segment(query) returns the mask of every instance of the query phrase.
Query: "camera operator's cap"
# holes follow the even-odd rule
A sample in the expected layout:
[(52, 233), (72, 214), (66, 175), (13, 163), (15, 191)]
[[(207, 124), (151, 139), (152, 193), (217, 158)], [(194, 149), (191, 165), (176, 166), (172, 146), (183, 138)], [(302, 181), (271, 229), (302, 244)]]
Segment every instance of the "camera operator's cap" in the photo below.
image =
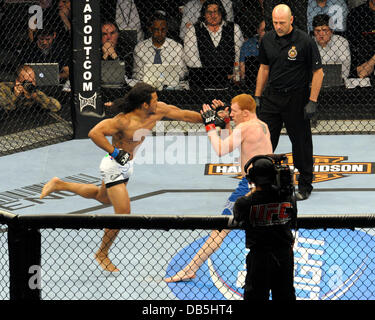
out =
[(253, 172), (254, 182), (261, 185), (264, 184), (270, 184), (274, 183), (276, 174), (275, 167), (273, 161), (270, 159), (264, 158), (260, 158), (255, 161), (252, 168)]

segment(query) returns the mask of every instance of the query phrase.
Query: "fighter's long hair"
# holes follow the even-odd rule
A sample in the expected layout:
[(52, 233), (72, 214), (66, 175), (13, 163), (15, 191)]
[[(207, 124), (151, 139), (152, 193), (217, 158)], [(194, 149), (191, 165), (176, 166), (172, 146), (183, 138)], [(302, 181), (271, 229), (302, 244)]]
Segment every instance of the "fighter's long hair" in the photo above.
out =
[(121, 112), (125, 113), (129, 113), (133, 111), (142, 107), (143, 103), (149, 104), (151, 100), (152, 93), (156, 92), (156, 88), (148, 84), (143, 82), (138, 82), (123, 98), (115, 99), (113, 107), (118, 108)]

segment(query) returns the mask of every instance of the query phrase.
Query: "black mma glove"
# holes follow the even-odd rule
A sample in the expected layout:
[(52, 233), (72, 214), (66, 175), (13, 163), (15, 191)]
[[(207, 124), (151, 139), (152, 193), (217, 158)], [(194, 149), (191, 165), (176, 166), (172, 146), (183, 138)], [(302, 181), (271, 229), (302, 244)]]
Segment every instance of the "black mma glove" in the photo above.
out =
[(216, 126), (222, 128), (220, 129), (225, 129), (226, 125), (230, 122), (230, 117), (225, 117), (223, 118), (218, 115), (218, 112), (225, 110), (225, 106), (220, 107), (216, 108), (216, 113), (215, 124)]
[(215, 123), (216, 117), (216, 112), (213, 110), (211, 109), (206, 111), (201, 114), (202, 116), (203, 122), (205, 126), (207, 132), (213, 129), (216, 129)]
[(256, 109), (259, 111), (261, 107), (261, 98), (257, 96), (254, 97), (254, 98), (256, 105)]
[(127, 152), (121, 149), (119, 149), (115, 148), (113, 152), (109, 155), (112, 157), (121, 165), (124, 166), (130, 159), (130, 153)]
[(307, 119), (311, 119), (315, 116), (317, 109), (317, 102), (316, 102), (309, 100), (309, 101), (304, 108), (304, 119), (309, 120)]

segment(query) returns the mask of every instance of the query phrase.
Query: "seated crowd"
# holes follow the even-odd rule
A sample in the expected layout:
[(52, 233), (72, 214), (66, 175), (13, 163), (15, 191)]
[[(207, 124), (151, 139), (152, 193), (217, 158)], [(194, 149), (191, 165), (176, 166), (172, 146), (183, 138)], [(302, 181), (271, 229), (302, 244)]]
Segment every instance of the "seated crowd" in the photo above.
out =
[[(126, 73), (128, 84), (133, 85), (138, 81), (146, 81), (146, 71), (151, 64), (180, 66), (173, 69), (178, 75), (179, 84), (173, 83), (179, 89), (192, 88), (226, 88), (236, 83), (234, 75), (238, 72), (235, 66), (239, 65), (239, 79), (244, 84), (254, 88), (258, 64), (257, 59), (259, 42), (266, 31), (273, 27), (268, 18), (273, 7), (281, 1), (261, 0), (256, 1), (244, 0), (194, 0), (175, 2), (180, 10), (178, 37), (171, 38), (169, 30), (171, 21), (176, 19), (167, 14), (168, 8), (174, 4), (160, 1), (157, 13), (149, 11), (148, 22), (142, 21), (140, 12), (146, 11), (136, 0), (121, 0), (116, 4), (116, 23), (122, 25), (119, 31), (133, 28), (137, 30), (137, 43), (133, 51), (129, 53), (132, 57), (131, 70)], [(291, 7), (295, 18), (295, 26), (308, 32), (316, 41), (324, 64), (332, 64), (341, 65), (342, 84), (348, 84), (352, 80), (370, 79), (374, 77), (375, 54), (374, 49), (374, 24), (375, 0), (311, 0), (301, 1), (289, 0), (285, 2)], [(147, 78), (160, 88), (170, 87), (167, 81), (166, 70), (155, 66), (157, 74), (151, 79)], [(133, 25), (125, 17), (134, 16)], [(358, 82), (367, 85), (370, 81)]]
[[(101, 1), (102, 35), (102, 61), (119, 60), (124, 62), (121, 66), (124, 70), (123, 84), (132, 86), (139, 81), (150, 82), (160, 90), (164, 89), (225, 88), (241, 83), (254, 87), (258, 64), (257, 59), (259, 43), (265, 32), (271, 28), (270, 10), (281, 1), (269, 0), (195, 0), (165, 1), (108, 0)], [(303, 1), (289, 0), (284, 2), (290, 6), (295, 17), (295, 26), (309, 32), (316, 41), (324, 64), (341, 64), (341, 74), (345, 84), (354, 79), (373, 79), (366, 84), (373, 82), (375, 61), (375, 27), (374, 22), (375, 0), (307, 0)], [(39, 28), (36, 20), (32, 29), (29, 22), (25, 39), (11, 41), (11, 34), (15, 31), (2, 23), (2, 38), (8, 37), (4, 44), (10, 48), (14, 46), (17, 58), (18, 65), (40, 62), (53, 62), (58, 64), (60, 85), (69, 83), (71, 23), (71, 0), (48, 1), (39, 1), (43, 11), (43, 27)]]

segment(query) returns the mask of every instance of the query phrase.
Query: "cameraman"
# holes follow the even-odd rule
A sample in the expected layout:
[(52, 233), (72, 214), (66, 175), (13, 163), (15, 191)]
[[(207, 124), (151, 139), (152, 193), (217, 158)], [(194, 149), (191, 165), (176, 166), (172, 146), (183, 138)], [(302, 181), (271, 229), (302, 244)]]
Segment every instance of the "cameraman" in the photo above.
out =
[(277, 170), (273, 159), (267, 156), (256, 156), (248, 161), (245, 167), (247, 181), (255, 186), (252, 191), (236, 200), (233, 211), (235, 221), (245, 227), (246, 237), (246, 246), (250, 251), (246, 258), (247, 270), (244, 289), (244, 300), (269, 300), (269, 294), (272, 290), (272, 300), (287, 300), (292, 301), (296, 299), (294, 285), (294, 263), (293, 248), (294, 238), (291, 231), (291, 223), (295, 221), (297, 209), (293, 198), (294, 190), (291, 174), (288, 167), (286, 167), (287, 173), (290, 177), (290, 184), (286, 188), (287, 192), (280, 191), (283, 187), (277, 186)]
[(48, 109), (54, 112), (61, 110), (61, 105), (59, 101), (51, 97), (49, 97), (44, 93), (36, 88), (35, 74), (32, 68), (27, 65), (23, 65), (17, 69), (17, 76), (15, 82), (0, 82), (0, 107), (7, 111), (14, 110), (18, 107), (22, 106), (29, 107), (33, 105), (37, 105), (44, 109)]

